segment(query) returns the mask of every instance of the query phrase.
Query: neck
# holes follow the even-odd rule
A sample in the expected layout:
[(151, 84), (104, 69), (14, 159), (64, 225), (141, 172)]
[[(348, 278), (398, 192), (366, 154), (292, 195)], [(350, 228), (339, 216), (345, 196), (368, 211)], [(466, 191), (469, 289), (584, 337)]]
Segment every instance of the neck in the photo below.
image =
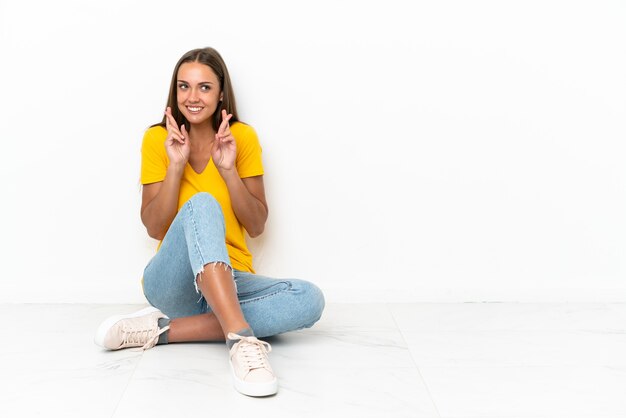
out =
[(194, 125), (190, 126), (189, 138), (192, 146), (196, 145), (201, 146), (212, 143), (215, 138), (215, 132), (210, 122)]

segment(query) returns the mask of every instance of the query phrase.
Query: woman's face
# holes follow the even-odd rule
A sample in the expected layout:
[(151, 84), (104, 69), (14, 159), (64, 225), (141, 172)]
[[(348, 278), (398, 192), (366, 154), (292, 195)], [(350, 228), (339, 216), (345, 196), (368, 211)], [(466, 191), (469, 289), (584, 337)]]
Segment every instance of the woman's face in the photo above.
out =
[(179, 68), (177, 78), (177, 103), (179, 109), (188, 121), (192, 124), (211, 123), (211, 118), (215, 112), (219, 101), (222, 97), (218, 77), (209, 66), (197, 62), (183, 63)]

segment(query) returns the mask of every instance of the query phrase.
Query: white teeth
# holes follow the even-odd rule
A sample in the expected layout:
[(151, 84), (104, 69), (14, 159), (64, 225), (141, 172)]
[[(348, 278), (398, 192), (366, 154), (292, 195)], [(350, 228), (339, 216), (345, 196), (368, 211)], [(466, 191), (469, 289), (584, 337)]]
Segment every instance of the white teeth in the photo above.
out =
[(203, 108), (201, 107), (188, 107), (189, 110), (193, 112), (197, 112), (201, 110)]

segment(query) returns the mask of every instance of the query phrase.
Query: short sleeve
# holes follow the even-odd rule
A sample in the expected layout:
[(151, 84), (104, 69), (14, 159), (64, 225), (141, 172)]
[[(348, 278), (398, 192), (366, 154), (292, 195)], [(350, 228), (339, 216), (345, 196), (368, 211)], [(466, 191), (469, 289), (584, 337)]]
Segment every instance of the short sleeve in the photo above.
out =
[(262, 161), (262, 149), (257, 135), (255, 131), (251, 126), (239, 122), (231, 126), (231, 131), (236, 140), (237, 148), (237, 155), (236, 164), (238, 173), (240, 178), (244, 178), (263, 175), (264, 171)]
[(142, 185), (163, 181), (165, 178), (169, 162), (164, 145), (167, 134), (166, 130), (159, 126), (148, 128), (144, 135), (141, 151), (141, 183)]

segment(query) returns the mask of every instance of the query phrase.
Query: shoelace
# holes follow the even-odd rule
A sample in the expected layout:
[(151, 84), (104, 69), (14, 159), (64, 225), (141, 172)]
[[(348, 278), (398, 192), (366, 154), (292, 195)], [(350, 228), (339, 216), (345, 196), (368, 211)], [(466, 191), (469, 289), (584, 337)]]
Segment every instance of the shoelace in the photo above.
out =
[[(123, 344), (141, 344), (145, 340), (146, 340), (145, 344), (142, 346), (141, 351), (144, 351), (153, 347), (157, 344), (160, 335), (170, 329), (169, 325), (161, 329), (157, 328), (158, 332), (155, 333), (153, 328), (151, 329), (135, 329), (125, 330)], [(151, 336), (152, 332), (155, 334)]]
[(271, 346), (269, 343), (259, 340), (255, 337), (245, 337), (232, 333), (228, 333), (228, 339), (233, 340), (240, 340), (235, 344), (237, 347), (237, 352), (243, 362), (248, 370), (252, 370), (262, 368), (268, 368), (266, 361), (266, 354), (271, 352)]

